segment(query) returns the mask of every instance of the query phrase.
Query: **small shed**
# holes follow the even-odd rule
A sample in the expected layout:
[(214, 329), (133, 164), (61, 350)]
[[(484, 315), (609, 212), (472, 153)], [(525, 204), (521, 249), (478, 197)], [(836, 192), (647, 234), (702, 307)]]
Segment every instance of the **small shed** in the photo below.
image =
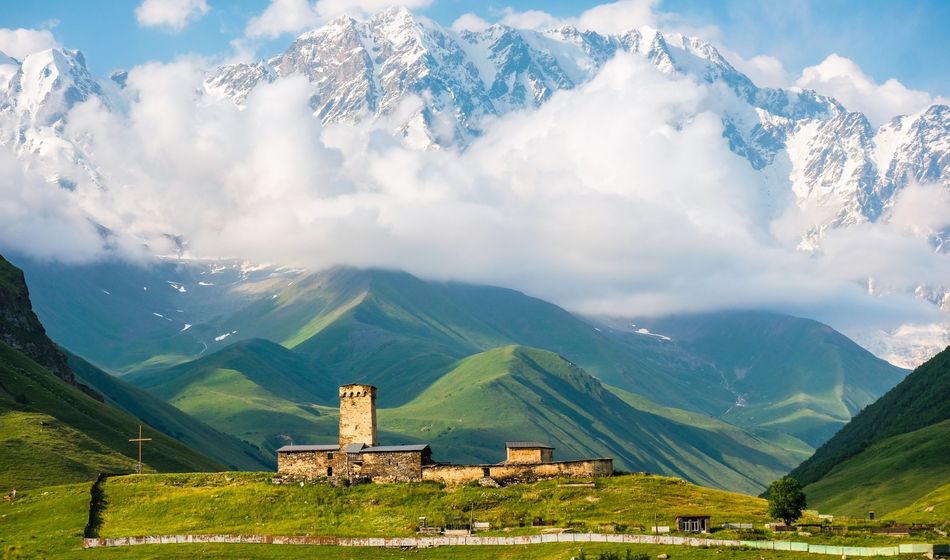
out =
[(543, 443), (531, 441), (512, 441), (506, 443), (506, 463), (526, 463), (530, 464), (539, 463), (549, 463), (553, 461), (553, 455), (554, 447), (548, 445)]
[(706, 515), (682, 515), (676, 517), (676, 522), (677, 530), (681, 532), (708, 533), (710, 526), (710, 516)]

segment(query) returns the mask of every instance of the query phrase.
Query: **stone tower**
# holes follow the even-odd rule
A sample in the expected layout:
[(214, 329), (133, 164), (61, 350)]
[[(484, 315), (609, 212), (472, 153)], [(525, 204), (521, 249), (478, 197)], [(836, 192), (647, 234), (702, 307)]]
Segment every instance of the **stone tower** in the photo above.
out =
[(377, 445), (377, 434), (375, 401), (377, 390), (375, 386), (360, 384), (350, 384), (339, 387), (340, 403), (340, 413), (339, 442), (341, 451), (350, 443), (361, 443), (371, 447)]

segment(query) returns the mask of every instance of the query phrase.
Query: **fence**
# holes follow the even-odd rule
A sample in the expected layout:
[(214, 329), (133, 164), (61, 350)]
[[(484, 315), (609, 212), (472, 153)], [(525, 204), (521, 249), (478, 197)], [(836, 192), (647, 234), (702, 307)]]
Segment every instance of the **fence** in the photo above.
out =
[[(744, 547), (771, 550), (795, 551), (840, 556), (894, 556), (900, 554), (924, 554), (933, 557), (935, 544), (905, 544), (883, 547), (852, 547), (820, 545), (799, 542), (777, 541), (744, 541), (686, 537), (619, 534), (575, 533), (516, 536), (456, 536), (384, 538), (375, 537), (357, 538), (253, 535), (176, 535), (111, 538), (84, 538), (84, 548), (112, 547), (157, 544), (214, 543), (315, 545), (353, 547), (429, 548), (443, 546), (497, 546), (530, 545), (552, 543), (585, 543), (655, 544), (700, 547)], [(936, 545), (941, 551), (945, 545)]]

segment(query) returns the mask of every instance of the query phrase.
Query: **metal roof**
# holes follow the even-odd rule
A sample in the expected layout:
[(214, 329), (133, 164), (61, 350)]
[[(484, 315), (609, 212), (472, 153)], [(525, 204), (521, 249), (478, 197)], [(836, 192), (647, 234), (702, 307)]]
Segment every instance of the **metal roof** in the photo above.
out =
[(418, 452), (430, 447), (426, 444), (418, 444), (416, 445), (404, 445), (382, 446), (371, 447), (363, 449), (361, 453), (375, 453), (398, 452)]
[(550, 449), (554, 449), (554, 447), (543, 443), (538, 442), (526, 441), (514, 441), (510, 442), (506, 442), (506, 448), (535, 448)]
[(285, 445), (277, 450), (278, 453), (285, 452), (291, 452), (335, 451), (339, 449), (339, 445)]

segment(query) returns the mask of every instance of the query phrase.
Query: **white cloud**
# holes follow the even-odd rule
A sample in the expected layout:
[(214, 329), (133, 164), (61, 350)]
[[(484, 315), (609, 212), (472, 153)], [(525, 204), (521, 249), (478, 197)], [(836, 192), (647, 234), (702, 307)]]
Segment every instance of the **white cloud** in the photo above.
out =
[(605, 33), (619, 33), (645, 25), (657, 27), (656, 9), (659, 4), (659, 0), (621, 0), (616, 2), (595, 6), (582, 13), (578, 19), (576, 26), (581, 29), (587, 29)]
[(563, 20), (556, 18), (550, 13), (540, 10), (536, 10), (518, 11), (509, 7), (504, 9), (504, 14), (499, 23), (512, 27), (520, 29), (525, 29), (540, 30), (552, 28), (565, 23), (568, 20)]
[(161, 27), (174, 32), (181, 31), (190, 24), (204, 16), (210, 9), (206, 0), (144, 0), (135, 10), (136, 19), (139, 25), (146, 27)]
[(319, 0), (312, 3), (307, 0), (272, 0), (263, 12), (251, 19), (246, 26), (245, 35), (251, 38), (275, 38), (287, 33), (295, 33), (316, 27), (325, 22), (338, 16), (347, 15), (360, 18), (372, 15), (388, 7), (397, 5), (411, 10), (427, 7), (435, 0), (404, 0), (398, 3), (391, 0)]
[(384, 9), (393, 6), (399, 6), (410, 10), (414, 10), (430, 6), (435, 0), (318, 0), (315, 5), (315, 10), (321, 17), (329, 19), (342, 15), (353, 15), (358, 17), (375, 14)]
[(321, 19), (312, 5), (306, 0), (272, 0), (264, 11), (250, 20), (246, 27), (245, 34), (253, 38), (275, 38), (286, 33), (294, 33), (318, 25)]
[(898, 115), (912, 114), (938, 101), (925, 92), (909, 89), (896, 79), (889, 79), (882, 84), (875, 83), (854, 61), (836, 54), (831, 54), (818, 65), (805, 68), (796, 83), (800, 87), (812, 89), (820, 93), (834, 97), (850, 110), (864, 113), (874, 125), (879, 125)]
[(6, 147), (0, 147), (0, 252), (28, 250), (30, 254), (39, 258), (81, 262), (94, 258), (105, 250), (103, 239), (99, 237), (93, 224), (89, 222), (80, 208), (76, 207), (69, 192), (49, 184), (32, 172)]
[[(501, 117), (466, 152), (409, 150), (392, 133), (396, 120), (324, 127), (310, 115), (311, 85), (300, 76), (257, 87), (243, 109), (194, 97), (201, 80), (200, 64), (186, 60), (132, 69), (126, 90), (131, 100), (127, 113), (109, 113), (94, 103), (81, 104), (70, 115), (66, 133), (79, 138), (109, 184), (106, 190), (81, 183), (55, 204), (84, 212), (115, 233), (115, 246), (135, 248), (142, 240), (160, 252), (168, 232), (185, 237), (194, 256), (232, 256), (318, 268), (339, 264), (401, 268), (422, 276), (511, 286), (584, 312), (654, 314), (742, 307), (765, 307), (794, 310), (810, 316), (849, 313), (867, 324), (897, 318), (934, 322), (934, 308), (904, 296), (909, 283), (950, 277), (950, 259), (938, 254), (907, 224), (920, 206), (933, 207), (935, 200), (911, 194), (897, 202), (893, 222), (828, 234), (823, 252), (807, 255), (795, 250), (796, 238), (772, 234), (785, 217), (755, 171), (729, 150), (718, 114), (721, 90), (665, 75), (634, 55), (619, 55), (588, 85), (557, 93), (541, 109)], [(869, 275), (891, 290), (886, 297), (869, 298), (866, 288)], [(22, 214), (44, 215), (35, 205)]]
[(645, 25), (656, 26), (658, 21), (657, 12), (658, 0), (620, 0), (595, 6), (585, 11), (579, 17), (558, 18), (547, 12), (540, 10), (519, 11), (509, 7), (502, 10), (502, 17), (499, 22), (515, 28), (541, 30), (566, 25), (572, 25), (583, 30), (591, 30), (603, 33), (619, 33)]
[(14, 29), (0, 28), (0, 51), (21, 61), (29, 54), (60, 46), (49, 29), (30, 29), (20, 28)]
[(791, 77), (780, 60), (775, 57), (767, 55), (758, 55), (747, 59), (733, 51), (720, 47), (720, 51), (735, 68), (750, 78), (758, 87), (785, 88), (790, 85)]
[(451, 30), (458, 32), (465, 30), (475, 32), (479, 32), (490, 27), (491, 23), (473, 13), (465, 13), (457, 18), (451, 25)]

